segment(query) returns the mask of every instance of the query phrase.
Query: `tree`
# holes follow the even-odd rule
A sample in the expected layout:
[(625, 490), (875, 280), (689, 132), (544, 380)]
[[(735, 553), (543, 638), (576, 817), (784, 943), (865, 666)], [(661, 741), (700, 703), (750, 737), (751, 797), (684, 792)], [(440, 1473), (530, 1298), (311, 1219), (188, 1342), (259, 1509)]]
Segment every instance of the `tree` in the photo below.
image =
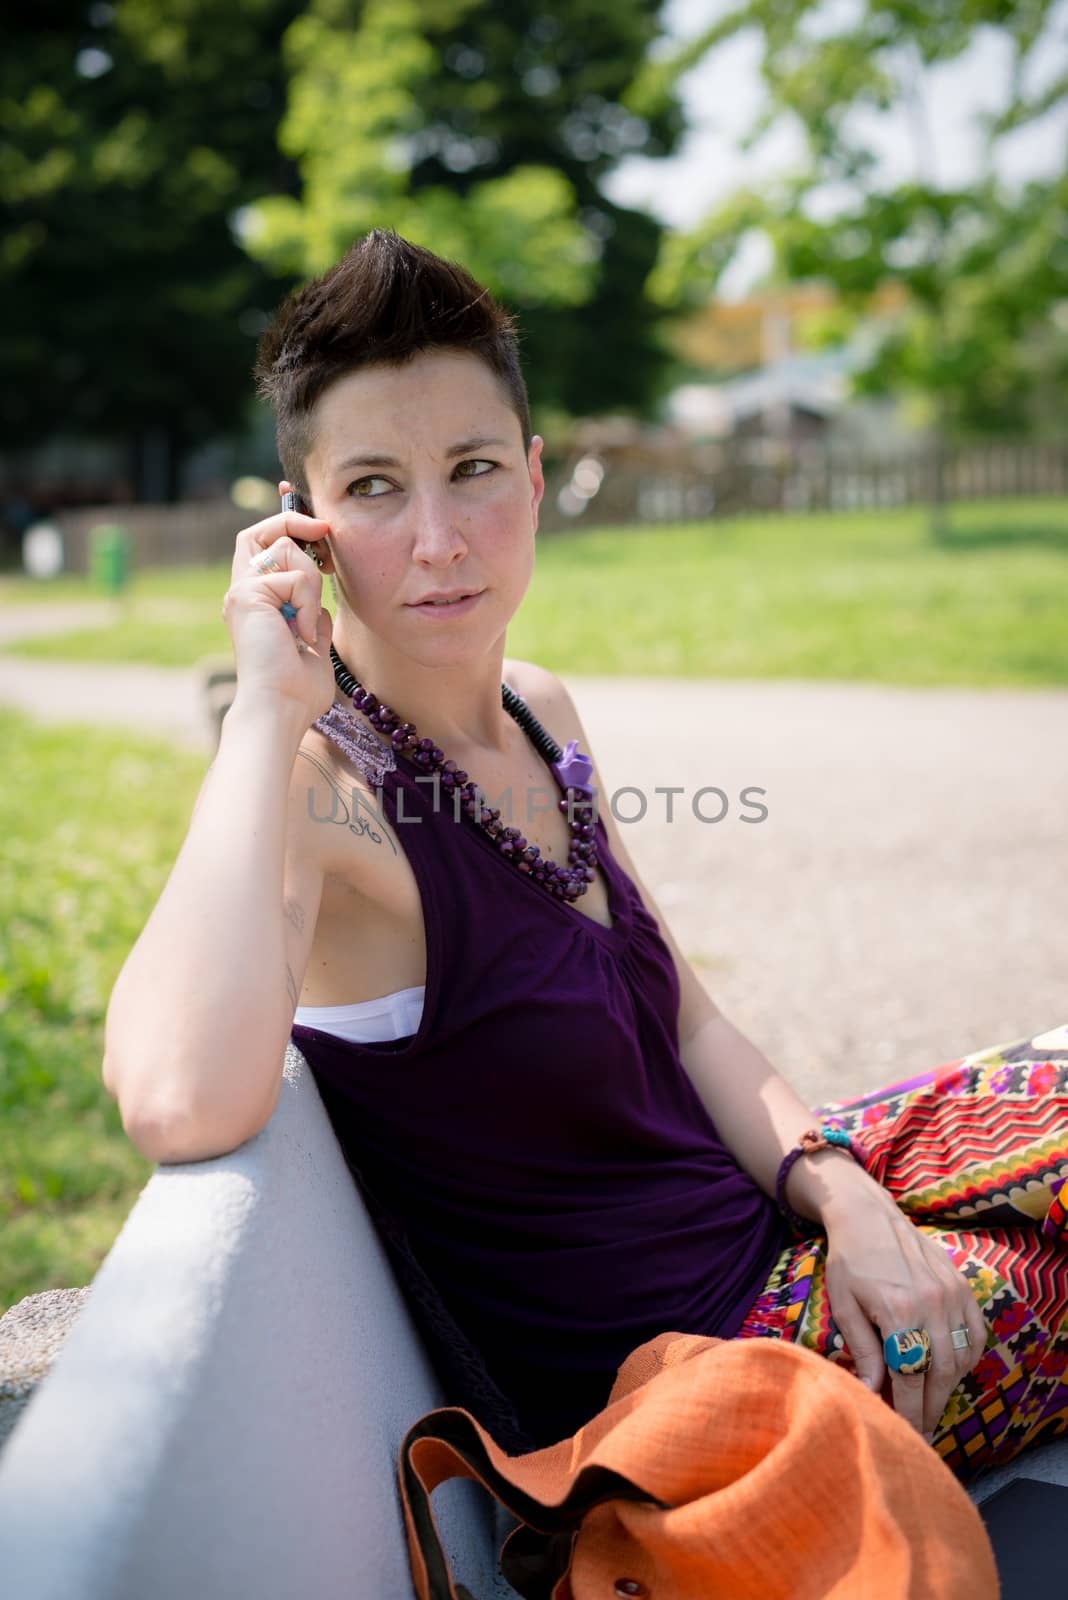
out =
[(275, 302), (292, 280), (280, 283), (246, 255), (228, 223), (232, 212), (266, 187), (296, 188), (296, 172), (276, 147), (274, 134), (284, 94), (278, 41), (298, 9), (297, 0), (244, 0), (241, 6), (219, 6), (211, 0), (116, 0), (116, 5), (48, 1), (5, 16), (5, 47), (0, 64), (0, 196), (4, 205), (0, 273), (7, 323), (0, 390), (0, 413), (6, 448), (31, 447), (55, 433), (128, 441), (132, 479), (141, 498), (172, 498), (184, 452), (242, 423), (248, 407), (258, 307)]
[(532, 401), (572, 411), (650, 408), (668, 357), (658, 333), (659, 312), (644, 287), (657, 255), (662, 230), (652, 218), (609, 204), (598, 182), (625, 153), (667, 154), (682, 131), (681, 113), (670, 93), (650, 119), (628, 112), (624, 98), (658, 32), (658, 0), (517, 0), (505, 7), (487, 0), (314, 0), (287, 33), (283, 48), (291, 85), (279, 142), (302, 175), (300, 195), (266, 196), (243, 216), (246, 247), (271, 269), (310, 276), (335, 260), (354, 237), (372, 225), (388, 226), (444, 254), (458, 257), (519, 313)]
[(213, 0), (17, 0), (5, 12), (5, 51), (0, 66), (0, 284), (7, 314), (0, 413), (7, 452), (32, 448), (53, 434), (128, 441), (132, 481), (141, 499), (173, 497), (184, 455), (199, 444), (245, 428), (253, 407), (249, 367), (265, 315), (293, 285), (329, 264), (368, 225), (391, 222), (435, 247), (462, 257), (519, 310), (533, 401), (571, 411), (649, 407), (667, 361), (645, 285), (661, 240), (658, 223), (605, 201), (598, 180), (626, 152), (668, 153), (682, 129), (681, 115), (670, 95), (653, 118), (633, 116), (622, 101), (658, 31), (659, 0), (510, 0), (508, 7), (480, 0), (247, 0), (224, 6)]
[[(708, 298), (748, 229), (764, 227), (774, 243), (777, 273), (788, 280), (819, 277), (830, 279), (853, 318), (866, 312), (879, 285), (895, 279), (907, 290), (908, 313), (891, 329), (857, 383), (864, 392), (906, 391), (925, 399), (938, 437), (1040, 424), (1053, 395), (1066, 396), (1068, 341), (1050, 318), (1068, 299), (1068, 241), (1063, 226), (1068, 190), (1065, 162), (1053, 177), (1012, 188), (996, 176), (998, 142), (1015, 128), (1050, 114), (1068, 95), (1068, 75), (1063, 71), (1039, 93), (1026, 90), (1059, 27), (1054, 0), (1015, 5), (1005, 0), (947, 0), (926, 8), (909, 0), (854, 0), (848, 15), (808, 0), (747, 0), (669, 60), (649, 66), (630, 91), (633, 107), (651, 112), (693, 62), (744, 28), (760, 31), (768, 102), (747, 143), (753, 145), (779, 117), (790, 116), (803, 132), (807, 157), (801, 169), (760, 194), (740, 192), (688, 233), (667, 239), (650, 286), (655, 299), (677, 310)], [(1001, 113), (986, 118), (983, 169), (974, 183), (956, 189), (941, 183), (928, 114), (931, 70), (964, 54), (980, 29), (996, 29), (1012, 55), (1011, 93)], [(878, 115), (898, 104), (909, 107), (913, 155), (912, 177), (881, 186), (876, 179)]]

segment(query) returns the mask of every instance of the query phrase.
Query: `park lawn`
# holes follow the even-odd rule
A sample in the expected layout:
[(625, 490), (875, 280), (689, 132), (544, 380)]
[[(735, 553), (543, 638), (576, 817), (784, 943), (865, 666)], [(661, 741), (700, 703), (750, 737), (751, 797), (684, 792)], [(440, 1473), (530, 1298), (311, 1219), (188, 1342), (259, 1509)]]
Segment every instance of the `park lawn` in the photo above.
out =
[[(540, 537), (534, 580), (508, 635), (508, 653), (568, 674), (835, 679), (911, 685), (1035, 686), (1068, 684), (1068, 499), (962, 503), (952, 508), (949, 534), (934, 541), (924, 507), (858, 513), (814, 514), (576, 531)], [(134, 580), (122, 625), (23, 641), (9, 648), (25, 656), (189, 666), (203, 655), (229, 653), (231, 640), (218, 612), (231, 572), (223, 566), (142, 572)], [(172, 619), (147, 612), (166, 598), (175, 609)], [(323, 602), (335, 609), (328, 583)]]
[[(211, 603), (221, 608), (222, 596), (230, 580), (230, 564), (214, 563), (209, 565), (195, 564), (163, 568), (146, 568), (132, 571), (128, 592), (134, 595), (175, 602), (179, 605), (190, 604), (197, 609)], [(44, 601), (66, 604), (80, 600), (109, 598), (110, 592), (98, 587), (88, 576), (76, 574), (63, 575), (48, 581), (30, 579), (19, 571), (0, 571), (0, 608)]]
[(126, 1139), (116, 1105), (102, 1085), (103, 1021), (114, 978), (158, 898), (181, 844), (207, 761), (166, 744), (77, 728), (39, 727), (16, 712), (0, 711), (6, 779), (0, 793), (0, 899), (6, 910), (0, 926), (0, 1272), (0, 1312), (28, 1293), (89, 1284), (153, 1168)]

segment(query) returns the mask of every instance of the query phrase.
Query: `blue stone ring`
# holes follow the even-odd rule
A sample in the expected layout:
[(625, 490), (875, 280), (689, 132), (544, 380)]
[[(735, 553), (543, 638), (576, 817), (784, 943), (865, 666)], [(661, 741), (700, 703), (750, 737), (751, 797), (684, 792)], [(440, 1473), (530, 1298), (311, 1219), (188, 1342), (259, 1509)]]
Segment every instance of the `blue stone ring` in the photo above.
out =
[(932, 1348), (928, 1331), (923, 1328), (909, 1328), (895, 1331), (884, 1342), (884, 1355), (887, 1366), (892, 1373), (907, 1375), (921, 1375), (927, 1372), (932, 1364)]

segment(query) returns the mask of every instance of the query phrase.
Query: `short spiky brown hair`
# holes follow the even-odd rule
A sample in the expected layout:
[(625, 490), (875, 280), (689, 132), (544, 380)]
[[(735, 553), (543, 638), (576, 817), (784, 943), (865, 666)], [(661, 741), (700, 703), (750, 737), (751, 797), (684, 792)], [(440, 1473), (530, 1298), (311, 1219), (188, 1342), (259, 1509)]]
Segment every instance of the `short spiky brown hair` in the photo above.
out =
[(480, 358), (492, 369), (520, 422), (525, 450), (529, 450), (531, 435), (528, 400), (520, 365), (514, 318), (458, 264), (448, 262), (388, 230), (376, 229), (355, 242), (335, 266), (284, 301), (261, 338), (253, 371), (258, 394), (275, 410), (277, 448), (284, 475), (305, 499), (310, 499), (304, 464), (314, 445), (313, 412), (318, 399), (332, 382), (362, 367), (378, 364), (398, 365), (424, 351), (443, 348), (463, 350)]

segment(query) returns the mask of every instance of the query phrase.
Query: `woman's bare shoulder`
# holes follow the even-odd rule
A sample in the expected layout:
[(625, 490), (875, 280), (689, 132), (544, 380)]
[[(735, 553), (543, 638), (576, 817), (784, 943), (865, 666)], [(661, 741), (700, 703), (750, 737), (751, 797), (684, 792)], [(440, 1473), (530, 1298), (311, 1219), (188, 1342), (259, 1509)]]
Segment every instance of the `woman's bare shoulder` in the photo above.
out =
[(423, 948), (421, 897), (412, 869), (369, 781), (329, 739), (312, 726), (298, 748), (289, 798), (288, 880), (299, 886), (315, 880), (319, 888), (314, 932), (301, 993), (306, 1005), (346, 1004), (420, 983), (419, 962)]
[(556, 742), (562, 745), (572, 738), (577, 737), (577, 713), (567, 687), (557, 674), (534, 662), (506, 658), (503, 663), (504, 679), (527, 704)]
[(384, 886), (382, 876), (402, 854), (400, 845), (379, 804), (379, 797), (366, 776), (353, 766), (321, 731), (313, 726), (306, 731), (297, 752), (290, 787), (290, 833), (301, 850), (313, 853), (326, 878), (339, 878), (375, 899)]

